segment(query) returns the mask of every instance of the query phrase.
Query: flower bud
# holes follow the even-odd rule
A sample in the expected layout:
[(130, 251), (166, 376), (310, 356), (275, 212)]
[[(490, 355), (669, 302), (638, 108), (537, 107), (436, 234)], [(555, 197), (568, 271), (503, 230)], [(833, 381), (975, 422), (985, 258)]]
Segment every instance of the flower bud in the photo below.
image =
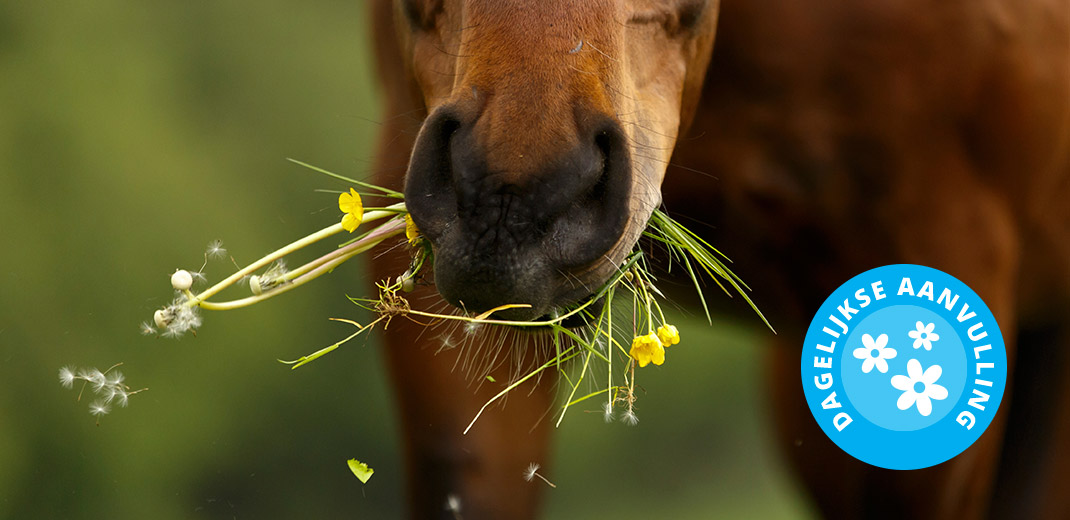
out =
[(187, 270), (179, 269), (171, 276), (171, 282), (174, 289), (181, 291), (185, 291), (191, 288), (193, 281), (193, 277)]
[(415, 282), (414, 275), (411, 269), (408, 269), (401, 277), (401, 287), (402, 291), (407, 293), (412, 292), (415, 288)]
[(162, 329), (166, 329), (170, 324), (171, 320), (171, 316), (169, 312), (163, 309), (155, 310), (154, 317), (154, 321), (158, 328)]
[(251, 292), (255, 295), (260, 295), (263, 290), (260, 277), (257, 275), (252, 275), (249, 279), (249, 284)]

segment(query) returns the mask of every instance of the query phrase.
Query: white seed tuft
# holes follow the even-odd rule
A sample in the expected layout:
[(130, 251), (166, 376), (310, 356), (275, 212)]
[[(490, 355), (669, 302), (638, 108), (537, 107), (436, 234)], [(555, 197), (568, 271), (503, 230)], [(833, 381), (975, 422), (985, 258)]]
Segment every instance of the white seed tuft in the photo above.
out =
[(59, 378), (61, 383), (63, 387), (67, 388), (71, 388), (74, 382), (75, 378), (75, 374), (73, 370), (69, 367), (65, 366), (60, 369), (59, 374)]
[(532, 481), (541, 465), (535, 463), (531, 463), (525, 470), (523, 474), (525, 481)]

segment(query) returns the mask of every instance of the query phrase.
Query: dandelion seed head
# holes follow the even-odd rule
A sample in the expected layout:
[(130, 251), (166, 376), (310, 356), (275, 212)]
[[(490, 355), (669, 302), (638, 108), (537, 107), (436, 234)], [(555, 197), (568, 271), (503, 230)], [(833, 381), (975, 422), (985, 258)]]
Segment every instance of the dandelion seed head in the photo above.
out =
[(74, 381), (76, 377), (74, 371), (70, 367), (64, 366), (59, 371), (59, 379), (62, 386), (66, 388), (72, 388)]
[(465, 323), (464, 329), (465, 333), (469, 335), (473, 335), (478, 332), (480, 328), (480, 324), (472, 322)]
[(99, 400), (92, 403), (89, 408), (92, 415), (97, 416), (102, 416), (107, 414), (111, 411), (109, 405), (105, 402)]
[(525, 470), (523, 474), (525, 481), (532, 481), (536, 474), (538, 470), (541, 466), (536, 463), (530, 463)]
[(189, 290), (192, 286), (193, 282), (193, 278), (189, 271), (178, 269), (171, 277), (171, 281), (172, 285), (175, 290), (184, 291)]
[(622, 418), (623, 422), (630, 426), (634, 426), (638, 424), (639, 420), (637, 416), (633, 410), (629, 409), (624, 413)]
[(190, 273), (193, 278), (194, 284), (202, 283), (206, 283), (207, 279), (206, 275), (201, 271), (197, 271)]
[(122, 372), (117, 370), (113, 370), (107, 374), (107, 385), (112, 386), (118, 386), (124, 381), (125, 377)]
[(209, 259), (220, 259), (226, 256), (227, 250), (223, 246), (222, 240), (217, 239), (212, 241), (208, 244), (205, 252)]

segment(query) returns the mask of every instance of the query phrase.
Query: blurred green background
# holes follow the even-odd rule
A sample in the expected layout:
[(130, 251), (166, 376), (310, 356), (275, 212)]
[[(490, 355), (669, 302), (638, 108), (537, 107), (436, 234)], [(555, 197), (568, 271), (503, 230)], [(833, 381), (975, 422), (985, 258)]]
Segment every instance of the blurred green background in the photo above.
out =
[[(198, 336), (175, 341), (140, 336), (137, 325), (170, 297), (168, 275), (177, 267), (197, 268), (206, 243), (219, 237), (239, 262), (246, 261), (338, 218), (334, 197), (313, 191), (338, 185), (283, 160), (290, 156), (354, 176), (367, 176), (379, 114), (362, 1), (258, 2), (118, 2), (0, 2), (0, 274), (0, 518), (400, 518), (404, 507), (398, 432), (374, 334), (296, 372), (274, 361), (295, 358), (341, 338), (349, 329), (325, 318), (355, 315), (344, 296), (366, 287), (360, 265), (346, 265), (327, 278), (265, 305), (207, 318)], [(573, 413), (564, 423), (558, 438), (545, 518), (804, 518), (813, 514), (774, 453), (761, 385), (761, 333), (681, 317), (684, 343), (672, 349), (666, 366), (644, 372), (638, 427), (602, 423), (600, 414)], [(57, 369), (66, 364), (103, 369), (120, 361), (131, 386), (151, 388), (95, 425), (84, 401), (58, 384)], [(350, 456), (368, 461), (377, 473), (364, 487), (345, 468)], [(207, 271), (216, 280), (230, 272), (218, 262)]]

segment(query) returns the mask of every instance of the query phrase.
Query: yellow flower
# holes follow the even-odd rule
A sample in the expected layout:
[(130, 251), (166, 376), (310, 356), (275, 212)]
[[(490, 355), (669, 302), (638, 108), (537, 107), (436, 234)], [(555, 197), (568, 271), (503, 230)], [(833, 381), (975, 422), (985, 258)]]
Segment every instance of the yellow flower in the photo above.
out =
[(405, 234), (409, 244), (411, 245), (415, 245), (419, 242), (420, 233), (413, 220), (410, 214), (405, 214), (405, 221), (406, 225), (405, 230)]
[(661, 342), (656, 333), (652, 332), (642, 336), (636, 336), (633, 340), (632, 346), (629, 355), (638, 362), (640, 367), (645, 367), (648, 363), (652, 362), (656, 365), (663, 365), (665, 358), (665, 352)]
[(344, 193), (340, 194), (338, 202), (340, 210), (344, 213), (341, 223), (343, 227), (346, 231), (353, 232), (361, 224), (363, 216), (363, 208), (360, 196), (353, 188), (350, 188), (349, 193)]
[(680, 343), (680, 336), (678, 330), (675, 326), (669, 324), (665, 324), (658, 328), (657, 333), (658, 338), (661, 344), (666, 347)]

